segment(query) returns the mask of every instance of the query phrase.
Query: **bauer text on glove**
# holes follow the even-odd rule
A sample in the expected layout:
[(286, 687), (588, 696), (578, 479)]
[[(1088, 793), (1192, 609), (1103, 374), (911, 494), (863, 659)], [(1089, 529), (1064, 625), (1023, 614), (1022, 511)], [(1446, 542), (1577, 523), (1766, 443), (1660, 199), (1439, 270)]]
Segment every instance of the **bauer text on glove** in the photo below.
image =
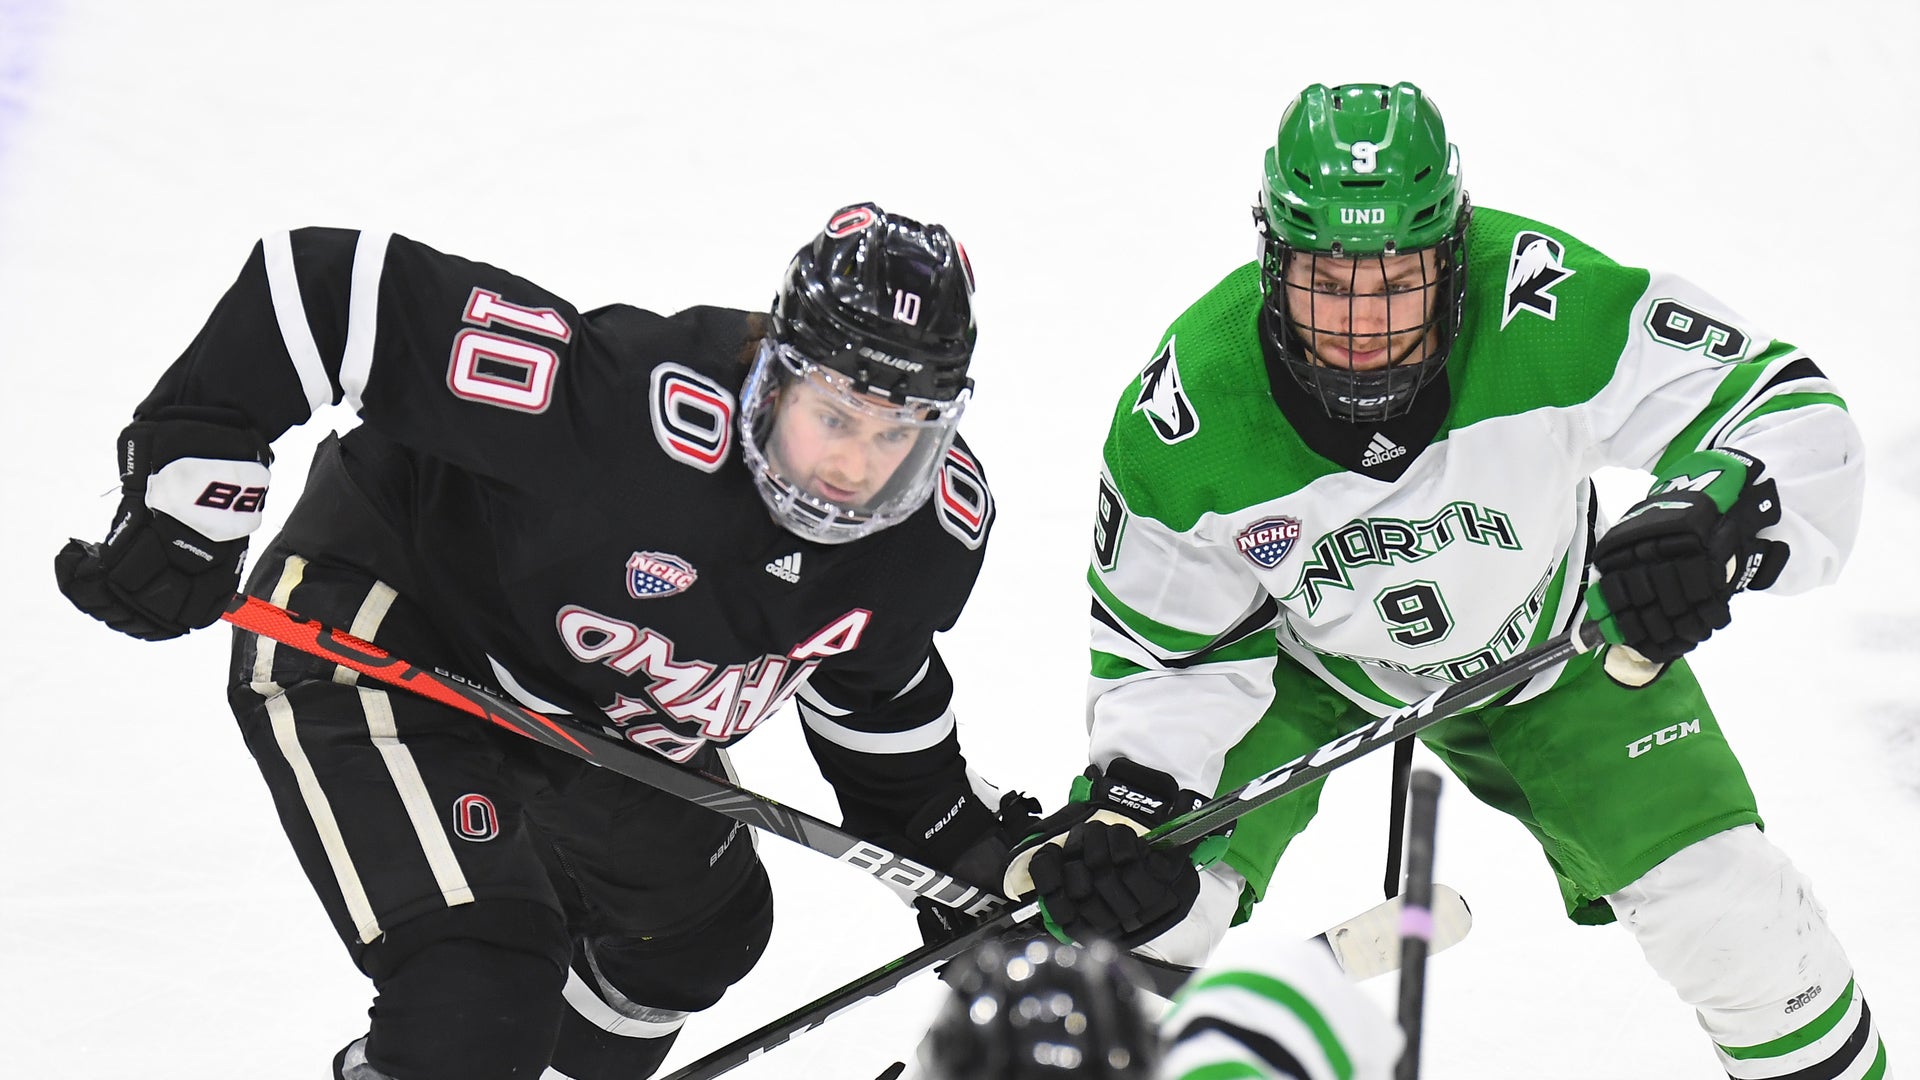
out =
[(223, 409), (177, 406), (162, 409), (127, 426), (117, 443), (123, 494), (108, 535), (99, 545), (71, 539), (55, 558), (56, 579), (61, 590), (76, 607), (126, 634), (151, 641), (172, 638), (216, 621), (238, 584), (250, 534), (262, 522), (272, 454), (265, 440), (237, 414)]

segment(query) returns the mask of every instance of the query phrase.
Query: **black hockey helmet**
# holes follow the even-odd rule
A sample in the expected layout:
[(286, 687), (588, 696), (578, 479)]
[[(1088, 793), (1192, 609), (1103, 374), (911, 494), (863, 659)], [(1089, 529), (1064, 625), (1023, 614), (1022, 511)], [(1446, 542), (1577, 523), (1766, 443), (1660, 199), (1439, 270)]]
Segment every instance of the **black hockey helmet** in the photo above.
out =
[(933, 491), (973, 387), (967, 374), (976, 335), (971, 307), (972, 275), (963, 249), (944, 228), (889, 214), (870, 202), (835, 211), (820, 234), (792, 258), (774, 302), (770, 324), (742, 393), (740, 417), (743, 454), (773, 519), (797, 535), (826, 544), (852, 541), (905, 520), (922, 507)]
[(944, 976), (953, 990), (919, 1048), (919, 1066), (927, 1080), (1144, 1080), (1155, 1075), (1160, 1057), (1159, 1036), (1124, 956), (1111, 944), (1067, 945), (1043, 938), (1023, 943), (989, 943), (952, 962)]
[(973, 384), (966, 374), (977, 335), (971, 307), (972, 273), (964, 250), (944, 227), (889, 214), (873, 203), (860, 203), (837, 210), (820, 234), (792, 258), (773, 309), (774, 337), (817, 363), (846, 374), (860, 392), (881, 394), (898, 403), (910, 398), (949, 402)]

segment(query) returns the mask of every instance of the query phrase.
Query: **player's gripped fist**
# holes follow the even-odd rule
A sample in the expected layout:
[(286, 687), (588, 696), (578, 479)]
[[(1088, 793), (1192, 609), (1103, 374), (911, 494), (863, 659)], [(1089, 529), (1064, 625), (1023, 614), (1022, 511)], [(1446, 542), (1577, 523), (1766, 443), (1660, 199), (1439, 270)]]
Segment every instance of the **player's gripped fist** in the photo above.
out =
[(1774, 481), (1761, 478), (1764, 466), (1756, 459), (1738, 451), (1719, 448), (1684, 456), (1655, 481), (1650, 493), (1597, 541), (1592, 562), (1601, 577), (1587, 591), (1587, 606), (1609, 642), (1630, 648), (1657, 664), (1671, 663), (1730, 622), (1729, 600), (1738, 591), (1767, 588), (1776, 580), (1790, 553), (1786, 543), (1759, 538), (1759, 531), (1780, 521), (1781, 511)]
[(1182, 789), (1170, 775), (1119, 757), (1103, 771), (1093, 766), (1075, 784), (1068, 807), (1038, 823), (1035, 834), (1016, 848), (1003, 883), (1010, 898), (1036, 894), (1047, 929), (1062, 940), (1085, 942), (1104, 939), (1130, 949), (1153, 939), (1184, 919), (1200, 892), (1195, 850), (1203, 844), (1224, 850), (1217, 837), (1170, 848), (1149, 847), (1145, 834), (1206, 801), (1199, 793)]
[(121, 632), (146, 640), (165, 640), (215, 622), (237, 586), (249, 535), (261, 523), (272, 455), (267, 443), (239, 414), (222, 408), (165, 407), (125, 428), (116, 444), (121, 470), (122, 499), (106, 539), (98, 545), (71, 539), (54, 559), (59, 588), (75, 606)]
[[(974, 886), (990, 889), (1000, 884), (1014, 847), (1038, 826), (1040, 803), (1022, 792), (1001, 790), (982, 780), (983, 793), (970, 782), (950, 787), (921, 807), (906, 823), (903, 837), (881, 834), (884, 843)], [(926, 944), (949, 939), (973, 927), (980, 919), (923, 897), (913, 900), (918, 926)]]

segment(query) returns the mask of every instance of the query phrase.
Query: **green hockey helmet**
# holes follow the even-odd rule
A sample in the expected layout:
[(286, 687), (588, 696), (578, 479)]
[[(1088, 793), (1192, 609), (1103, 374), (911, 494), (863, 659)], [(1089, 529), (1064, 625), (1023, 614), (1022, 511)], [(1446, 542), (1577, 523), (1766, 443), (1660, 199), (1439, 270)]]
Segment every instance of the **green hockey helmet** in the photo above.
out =
[(1267, 230), (1295, 249), (1340, 254), (1387, 254), (1437, 246), (1453, 231), (1465, 204), (1457, 147), (1447, 141), (1444, 123), (1434, 104), (1414, 84), (1350, 84), (1332, 88), (1317, 84), (1309, 87), (1285, 110), (1274, 145), (1265, 152), (1262, 209)]
[[(1370, 423), (1408, 411), (1418, 390), (1440, 373), (1457, 332), (1465, 289), (1464, 236), (1471, 209), (1461, 178), (1458, 149), (1448, 141), (1440, 112), (1416, 85), (1402, 82), (1308, 86), (1283, 113), (1274, 144), (1265, 153), (1263, 183), (1254, 215), (1262, 238), (1263, 327), (1291, 373), (1337, 418)], [(1375, 317), (1390, 298), (1396, 306), (1390, 325)]]

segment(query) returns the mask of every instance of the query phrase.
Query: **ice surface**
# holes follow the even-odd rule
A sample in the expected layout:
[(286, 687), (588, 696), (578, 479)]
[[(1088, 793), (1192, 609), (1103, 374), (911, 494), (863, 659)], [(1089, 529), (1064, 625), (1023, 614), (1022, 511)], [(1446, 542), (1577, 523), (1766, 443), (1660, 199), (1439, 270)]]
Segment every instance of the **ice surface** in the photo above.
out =
[[(0, 298), (4, 298), (0, 556), (6, 574), (0, 755), (0, 1072), (17, 1077), (320, 1077), (333, 1050), (364, 1029), (365, 987), (336, 944), (289, 851), (223, 704), (224, 632), (153, 646), (117, 637), (71, 610), (52, 587), (48, 561), (66, 535), (98, 538), (113, 507), (113, 436), (154, 377), (189, 339), (261, 233), (306, 224), (383, 227), (517, 271), (580, 303), (764, 305), (788, 256), (835, 207), (861, 198), (952, 226), (980, 276), (979, 398), (965, 425), (1002, 507), (989, 562), (967, 617), (942, 645), (958, 679), (962, 736), (984, 773), (1058, 801), (1080, 761), (1085, 559), (1097, 449), (1111, 402), (1171, 318), (1253, 249), (1246, 209), (1280, 106), (1306, 81), (1413, 78), (1446, 110), (1475, 201), (1555, 222), (1624, 261), (1676, 269), (1811, 353), (1849, 391), (1874, 459), (1866, 533), (1840, 586), (1801, 598), (1749, 598), (1697, 662), (1781, 843), (1814, 878), (1896, 1056), (1920, 1053), (1920, 934), (1909, 914), (1920, 875), (1920, 709), (1908, 678), (1920, 650), (1914, 340), (1916, 156), (1905, 59), (1920, 51), (1914, 6), (1890, 2), (1587, 5), (966, 3), (601, 3), (0, 0)], [(1695, 1023), (1620, 931), (1566, 925), (1545, 866), (1521, 828), (1448, 788), (1439, 834), (1440, 875), (1474, 904), (1474, 936), (1433, 963), (1426, 1075), (1436, 1078), (1718, 1076)], [(674, 1066), (917, 944), (910, 917), (890, 894), (852, 871), (769, 838), (780, 920), (766, 961), (719, 1006), (687, 1026)], [(1385, 754), (1338, 776), (1255, 925), (1315, 930), (1376, 901), (1385, 829)], [(913, 1046), (938, 986), (922, 980), (738, 1071), (739, 1077), (870, 1077)], [(832, 815), (790, 720), (767, 724), (738, 754), (746, 784)], [(282, 441), (275, 511), (290, 507), (319, 423)]]

